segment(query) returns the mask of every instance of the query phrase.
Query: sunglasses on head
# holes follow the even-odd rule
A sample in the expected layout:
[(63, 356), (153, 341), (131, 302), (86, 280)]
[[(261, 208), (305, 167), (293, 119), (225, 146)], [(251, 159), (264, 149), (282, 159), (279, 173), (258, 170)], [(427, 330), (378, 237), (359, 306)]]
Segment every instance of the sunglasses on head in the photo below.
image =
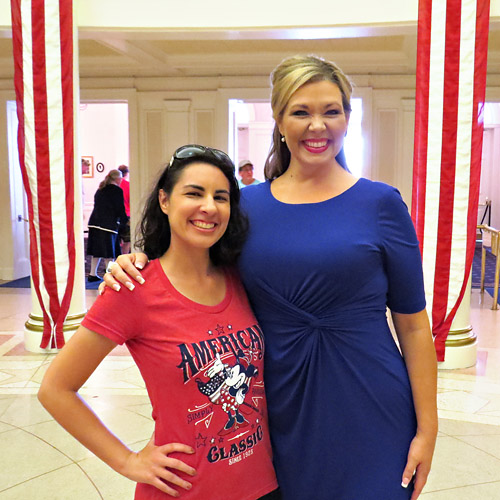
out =
[(229, 156), (224, 152), (220, 150), (195, 144), (186, 145), (179, 148), (175, 151), (170, 161), (169, 166), (171, 166), (176, 158), (178, 160), (187, 159), (191, 157), (200, 157), (209, 156), (223, 162), (233, 165), (233, 163)]

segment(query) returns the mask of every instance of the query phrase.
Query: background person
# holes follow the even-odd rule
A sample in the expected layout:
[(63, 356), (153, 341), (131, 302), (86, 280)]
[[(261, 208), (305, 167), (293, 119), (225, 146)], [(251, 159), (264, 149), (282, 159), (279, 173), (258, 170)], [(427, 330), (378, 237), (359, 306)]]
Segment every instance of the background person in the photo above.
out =
[[(232, 162), (224, 153), (202, 146), (190, 145), (178, 149), (150, 195), (142, 219), (140, 245), (154, 259), (145, 272), (146, 284), (134, 293), (127, 292), (125, 304), (120, 295), (106, 293), (97, 299), (78, 330), (52, 362), (41, 384), (38, 398), (59, 423), (85, 446), (116, 471), (137, 482), (135, 500), (157, 500), (180, 496), (186, 499), (254, 500), (275, 490), (277, 485), (272, 463), (263, 380), (263, 337), (233, 265), (241, 249), (247, 225), (239, 209), (239, 192)], [(136, 454), (118, 440), (79, 397), (78, 390), (108, 353), (119, 343), (127, 345), (143, 376), (153, 409), (155, 427), (153, 439)], [(148, 310), (147, 316), (136, 316), (139, 310)]]
[(106, 263), (121, 254), (120, 243), (118, 234), (121, 227), (125, 227), (128, 222), (128, 218), (125, 212), (124, 203), (123, 192), (120, 186), (122, 179), (122, 175), (119, 170), (113, 169), (106, 176), (104, 180), (100, 183), (99, 187), (94, 196), (94, 206), (88, 222), (89, 231), (86, 254), (91, 256), (91, 266), (88, 278), (88, 282), (95, 282), (101, 279), (97, 274), (101, 258), (105, 259)]
[(124, 198), (125, 213), (129, 219), (126, 225), (120, 228), (121, 250), (122, 253), (128, 253), (130, 250), (130, 193), (129, 174), (129, 170), (128, 166), (124, 165), (120, 165), (118, 168), (122, 174), (122, 181), (120, 185), (123, 192)]
[(124, 165), (120, 165), (118, 168), (122, 175), (122, 180), (120, 186), (123, 192), (124, 198), (124, 203), (126, 215), (130, 218), (130, 193), (129, 174), (129, 170), (128, 166)]
[[(425, 306), (420, 252), (413, 225), (399, 192), (386, 184), (356, 178), (347, 170), (342, 145), (349, 124), (351, 84), (338, 66), (315, 56), (296, 56), (284, 60), (272, 73), (272, 106), (275, 125), (271, 150), (265, 166), (266, 183), (242, 191), (242, 205), (250, 219), (250, 231), (238, 264), (252, 306), (266, 336), (266, 390), (276, 473), (284, 499), (351, 500), (416, 500), (425, 484), (430, 470), (437, 432), (437, 362)], [(120, 265), (132, 278), (139, 274), (131, 262), (142, 268), (147, 262), (146, 255), (121, 256)], [(387, 324), (386, 306), (390, 308), (401, 353)], [(112, 274), (124, 283), (132, 280), (116, 265)], [(116, 283), (107, 272), (106, 283), (111, 286)]]
[(238, 171), (241, 178), (238, 181), (240, 189), (250, 185), (255, 185), (261, 182), (253, 177), (254, 168), (252, 163), (248, 160), (242, 160), (239, 164)]

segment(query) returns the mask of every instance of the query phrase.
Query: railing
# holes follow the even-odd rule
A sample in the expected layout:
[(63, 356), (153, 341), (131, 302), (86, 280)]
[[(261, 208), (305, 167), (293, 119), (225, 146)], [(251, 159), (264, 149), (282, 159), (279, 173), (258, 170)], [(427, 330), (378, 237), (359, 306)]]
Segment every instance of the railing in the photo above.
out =
[[(485, 219), (487, 219), (486, 224), (488, 227), (491, 223), (491, 200), (487, 199), (486, 199), (484, 204), (479, 204), (479, 208), (484, 206), (484, 210), (480, 221), (479, 224), (482, 225), (485, 223)], [(478, 213), (479, 215), (479, 211), (478, 209)]]
[(482, 234), (482, 243), (481, 266), (481, 280), (480, 284), (481, 288), (481, 293), (484, 294), (484, 283), (486, 259), (486, 248), (491, 248), (491, 254), (495, 256), (495, 273), (493, 295), (493, 301), (492, 310), (498, 310), (498, 290), (500, 274), (500, 260), (499, 255), (500, 235), (500, 231), (489, 226), (481, 224), (478, 227)]

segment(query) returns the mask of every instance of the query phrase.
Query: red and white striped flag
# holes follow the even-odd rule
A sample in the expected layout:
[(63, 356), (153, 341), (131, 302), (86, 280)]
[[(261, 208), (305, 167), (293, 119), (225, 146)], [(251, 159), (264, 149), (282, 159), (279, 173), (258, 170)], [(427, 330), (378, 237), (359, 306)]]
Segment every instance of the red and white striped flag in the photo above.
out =
[(425, 288), (438, 360), (444, 361), (445, 343), (451, 324), (464, 295), (472, 265), (475, 243), (480, 175), (487, 59), (487, 50), (489, 19), (489, 0), (419, 0), (415, 137), (412, 214), (420, 242), (423, 261)]
[(29, 214), (31, 271), (33, 283), (43, 312), (44, 328), (41, 347), (59, 348), (64, 345), (63, 324), (69, 309), (75, 274), (74, 197), (73, 52), (73, 15), (72, 0), (11, 0), (16, 99), (19, 123), (18, 146), (24, 186), (27, 194)]

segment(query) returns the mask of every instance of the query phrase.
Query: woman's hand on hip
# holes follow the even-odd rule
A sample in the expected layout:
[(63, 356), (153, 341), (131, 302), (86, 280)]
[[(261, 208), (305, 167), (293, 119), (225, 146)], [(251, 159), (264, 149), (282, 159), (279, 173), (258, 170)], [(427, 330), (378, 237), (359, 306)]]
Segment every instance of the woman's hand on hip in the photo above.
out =
[(100, 294), (102, 294), (105, 288), (109, 287), (116, 291), (119, 291), (121, 287), (120, 283), (127, 287), (129, 290), (133, 290), (135, 286), (133, 282), (137, 282), (141, 284), (145, 281), (139, 270), (144, 268), (148, 262), (148, 258), (146, 254), (142, 253), (122, 254), (108, 267), (109, 271), (104, 274), (103, 280), (98, 289)]
[(154, 445), (154, 435), (145, 447), (137, 453), (132, 453), (126, 462), (123, 471), (120, 471), (123, 475), (132, 480), (139, 483), (147, 483), (157, 488), (161, 491), (171, 496), (176, 497), (180, 496), (179, 492), (170, 485), (174, 485), (182, 488), (189, 491), (193, 485), (191, 483), (179, 477), (175, 472), (179, 471), (191, 476), (196, 476), (196, 470), (179, 459), (169, 457), (169, 453), (179, 453), (194, 454), (195, 452), (193, 448), (187, 445), (179, 443), (171, 443), (160, 446)]

